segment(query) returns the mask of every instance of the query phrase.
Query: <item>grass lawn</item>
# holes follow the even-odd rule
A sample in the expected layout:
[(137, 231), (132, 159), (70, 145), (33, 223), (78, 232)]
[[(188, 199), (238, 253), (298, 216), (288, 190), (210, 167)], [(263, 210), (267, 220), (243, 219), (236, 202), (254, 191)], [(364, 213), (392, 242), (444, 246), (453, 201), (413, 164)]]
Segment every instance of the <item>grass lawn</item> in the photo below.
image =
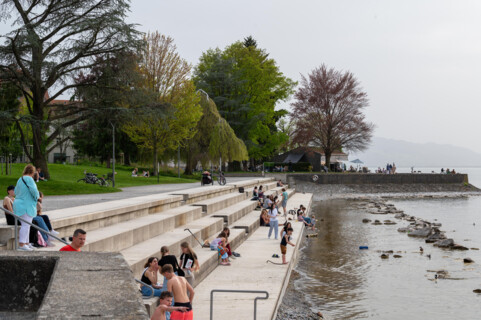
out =
[[(199, 182), (195, 177), (184, 178), (180, 178), (169, 176), (160, 176), (157, 183), (157, 177), (143, 178), (145, 177), (131, 177), (131, 167), (116, 167), (116, 178), (115, 180), (116, 188), (108, 187), (102, 187), (98, 185), (88, 184), (81, 182), (77, 183), (78, 180), (84, 177), (84, 171), (96, 173), (99, 177), (113, 171), (110, 169), (98, 166), (76, 165), (49, 164), (49, 170), (51, 177), (48, 182), (38, 182), (38, 189), (46, 195), (90, 194), (99, 193), (108, 193), (122, 191), (118, 188), (137, 186), (177, 183), (186, 183)], [(20, 177), (25, 164), (13, 164), (13, 174), (9, 175), (0, 175), (0, 195), (6, 195), (6, 188), (10, 185), (16, 185), (17, 181)]]

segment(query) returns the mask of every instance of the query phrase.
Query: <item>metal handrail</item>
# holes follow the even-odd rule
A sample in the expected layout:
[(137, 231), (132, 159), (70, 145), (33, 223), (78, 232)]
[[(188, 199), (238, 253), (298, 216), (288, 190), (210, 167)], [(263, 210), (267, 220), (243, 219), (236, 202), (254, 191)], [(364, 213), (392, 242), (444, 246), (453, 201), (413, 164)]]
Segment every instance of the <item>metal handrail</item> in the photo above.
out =
[(18, 248), (18, 220), (19, 220), (24, 223), (28, 224), (32, 227), (33, 227), (39, 231), (47, 234), (51, 237), (65, 244), (65, 246), (69, 244), (64, 240), (58, 237), (50, 232), (43, 229), (31, 223), (16, 215), (12, 212), (2, 207), (0, 207), (0, 209), (4, 211), (5, 213), (10, 215), (14, 217), (15, 221), (14, 225), (15, 235), (15, 245), (14, 247), (16, 251)]
[(141, 284), (150, 288), (151, 289), (151, 293), (150, 297), (151, 299), (154, 295), (154, 290), (153, 286), (149, 285), (142, 281), (135, 278), (134, 279), (135, 281)]
[(232, 293), (261, 293), (265, 294), (265, 297), (256, 297), (254, 300), (254, 320), (256, 320), (257, 312), (257, 301), (260, 300), (266, 300), (269, 298), (269, 294), (267, 291), (247, 290), (231, 290), (217, 289), (213, 289), (215, 290), (211, 290), (210, 297), (210, 320), (213, 320), (213, 297), (215, 292)]

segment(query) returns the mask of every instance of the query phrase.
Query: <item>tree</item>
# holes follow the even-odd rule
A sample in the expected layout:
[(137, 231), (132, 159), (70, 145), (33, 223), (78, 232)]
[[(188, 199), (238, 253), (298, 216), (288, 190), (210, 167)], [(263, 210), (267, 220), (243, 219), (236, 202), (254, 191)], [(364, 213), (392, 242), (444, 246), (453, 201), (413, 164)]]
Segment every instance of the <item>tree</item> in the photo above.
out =
[(76, 95), (90, 112), (91, 117), (76, 125), (71, 135), (73, 140), (74, 148), (81, 154), (93, 157), (99, 157), (101, 162), (106, 162), (108, 168), (112, 157), (112, 130), (115, 130), (116, 144), (116, 155), (123, 151), (126, 163), (130, 163), (130, 155), (137, 153), (137, 147), (121, 129), (123, 123), (130, 120), (133, 116), (128, 107), (148, 102), (151, 97), (143, 90), (132, 85), (139, 81), (141, 77), (138, 71), (138, 57), (133, 54), (121, 52), (108, 57), (97, 57), (97, 64), (86, 73), (81, 72), (74, 80), (79, 85), (76, 89)]
[(288, 113), (284, 110), (275, 110), (276, 105), (281, 101), (285, 101), (293, 92), (295, 84), (292, 80), (284, 76), (274, 60), (269, 58), (265, 50), (257, 48), (257, 43), (252, 37), (248, 37), (242, 42), (237, 42), (229, 46), (222, 51), (218, 49), (210, 49), (201, 56), (200, 61), (194, 71), (194, 80), (197, 87), (206, 91), (216, 104), (220, 114), (228, 122), (239, 138), (243, 140), (248, 150), (250, 159), (259, 159), (272, 155), (280, 144), (284, 143), (287, 137), (276, 129), (276, 122), (282, 114)]
[(172, 38), (160, 34), (156, 32), (147, 34), (144, 39), (145, 46), (140, 59), (140, 71), (142, 78), (138, 84), (149, 95), (153, 97), (152, 102), (135, 109), (137, 113), (133, 121), (124, 124), (123, 129), (134, 142), (138, 143), (140, 147), (153, 152), (154, 175), (158, 174), (158, 158), (164, 151), (176, 149), (181, 146), (196, 133), (195, 128), (202, 114), (196, 89), (192, 81), (188, 79), (191, 67), (176, 51)]
[(73, 103), (66, 106), (53, 104), (54, 100), (81, 85), (71, 81), (72, 77), (82, 70), (87, 70), (97, 65), (97, 57), (102, 57), (132, 48), (138, 44), (138, 34), (133, 25), (124, 22), (129, 8), (129, 0), (47, 0), (43, 1), (31, 0), (0, 0), (1, 19), (6, 20), (13, 16), (16, 28), (6, 35), (4, 44), (0, 46), (0, 72), (10, 80), (21, 90), (27, 104), (29, 115), (28, 123), (32, 130), (33, 138), (33, 155), (26, 147), (25, 137), (18, 120), (17, 123), (25, 153), (35, 165), (42, 168), (47, 178), (49, 177), (46, 147), (55, 141), (60, 132), (59, 128), (50, 131), (52, 121), (63, 120), (62, 128), (66, 128), (88, 118), (91, 114), (85, 111), (86, 103)]
[(374, 125), (366, 121), (362, 110), (368, 106), (367, 94), (363, 91), (354, 75), (349, 72), (340, 72), (322, 65), (311, 72), (308, 78), (302, 76), (301, 85), (295, 94), (295, 100), (292, 104), (291, 116), (295, 123), (294, 141), (303, 146), (314, 146), (322, 148), (325, 154), (327, 167), (329, 167), (331, 154), (336, 150), (362, 151), (366, 149), (371, 141)]
[[(19, 98), (21, 93), (13, 84), (6, 82), (0, 83), (0, 156), (6, 157), (10, 154), (15, 155), (15, 156), (21, 153), (21, 148), (19, 148), (18, 133), (15, 126), (15, 120), (19, 112), (20, 106)], [(6, 173), (8, 173), (8, 166), (6, 166)]]
[(226, 120), (221, 117), (213, 100), (203, 94), (200, 103), (202, 107), (202, 117), (198, 122), (196, 128), (196, 134), (192, 139), (188, 140), (183, 152), (186, 162), (185, 174), (191, 174), (197, 163), (200, 161), (204, 167), (207, 165), (208, 161), (217, 162), (220, 158), (224, 161), (242, 161), (248, 159), (248, 153), (245, 145), (243, 141), (237, 137), (234, 131), (229, 125)]

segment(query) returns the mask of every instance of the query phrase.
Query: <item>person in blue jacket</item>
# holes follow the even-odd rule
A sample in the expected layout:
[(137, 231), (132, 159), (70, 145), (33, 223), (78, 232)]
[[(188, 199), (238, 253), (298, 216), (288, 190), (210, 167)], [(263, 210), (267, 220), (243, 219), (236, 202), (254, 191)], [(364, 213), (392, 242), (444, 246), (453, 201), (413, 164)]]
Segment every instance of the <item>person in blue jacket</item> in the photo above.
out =
[[(33, 177), (36, 171), (35, 167), (30, 164), (25, 167), (22, 175), (17, 182), (15, 189), (15, 193), (16, 197), (13, 203), (13, 209), (15, 214), (30, 223), (32, 223), (33, 217), (37, 216), (37, 201), (39, 197), (39, 193)], [(21, 222), (21, 227), (19, 233), (19, 250), (28, 251), (32, 251), (33, 247), (29, 243), (29, 237), (30, 225), (22, 221)]]

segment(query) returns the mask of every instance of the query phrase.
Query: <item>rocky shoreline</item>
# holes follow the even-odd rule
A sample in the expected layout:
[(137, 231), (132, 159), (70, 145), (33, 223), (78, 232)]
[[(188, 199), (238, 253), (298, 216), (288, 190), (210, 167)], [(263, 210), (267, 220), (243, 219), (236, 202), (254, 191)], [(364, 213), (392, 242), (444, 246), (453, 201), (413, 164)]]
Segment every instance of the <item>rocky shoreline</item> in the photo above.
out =
[[(296, 280), (300, 278), (300, 274), (296, 271), (292, 270), (291, 276), (281, 305), (277, 313), (276, 320), (313, 320), (328, 319), (318, 311), (317, 312), (311, 311), (311, 305), (303, 298), (304, 294), (296, 289), (294, 283)], [(302, 245), (306, 245), (305, 243)]]
[[(481, 190), (471, 185), (453, 186), (451, 190), (433, 191), (432, 185), (416, 186), (426, 191), (418, 192), (411, 190), (407, 193), (397, 192), (393, 193), (385, 192), (371, 192), (373, 188), (367, 188), (363, 185), (364, 192), (358, 191), (346, 194), (346, 185), (329, 185), (330, 192), (326, 192), (321, 198), (315, 194), (315, 200), (336, 199), (344, 199), (358, 202), (358, 208), (373, 215), (373, 219), (363, 219), (362, 223), (370, 223), (374, 225), (393, 225), (398, 223), (394, 220), (406, 221), (410, 224), (406, 227), (401, 227), (396, 230), (406, 234), (410, 237), (425, 238), (425, 243), (449, 250), (480, 250), (476, 248), (468, 248), (458, 244), (452, 239), (448, 239), (442, 229), (442, 223), (438, 221), (429, 221), (409, 215), (387, 202), (391, 199), (428, 199), (461, 198), (481, 195)], [(295, 281), (300, 278), (300, 274), (294, 269), (277, 315), (276, 320), (296, 319), (329, 319), (328, 315), (322, 314), (320, 310), (316, 310), (303, 298), (304, 293), (295, 288)], [(434, 279), (457, 279), (451, 278), (447, 270), (427, 270), (434, 273)], [(403, 257), (392, 251), (380, 252), (380, 259), (397, 258)], [(394, 215), (394, 219), (375, 219), (375, 217), (389, 214)], [(474, 263), (470, 258), (465, 258), (463, 263)], [(474, 289), (474, 293), (481, 293), (481, 289)], [(302, 263), (302, 252), (298, 263)], [(309, 241), (305, 241), (303, 246), (307, 246)], [(352, 191), (357, 188), (348, 188)], [(424, 248), (420, 247), (421, 253)]]

